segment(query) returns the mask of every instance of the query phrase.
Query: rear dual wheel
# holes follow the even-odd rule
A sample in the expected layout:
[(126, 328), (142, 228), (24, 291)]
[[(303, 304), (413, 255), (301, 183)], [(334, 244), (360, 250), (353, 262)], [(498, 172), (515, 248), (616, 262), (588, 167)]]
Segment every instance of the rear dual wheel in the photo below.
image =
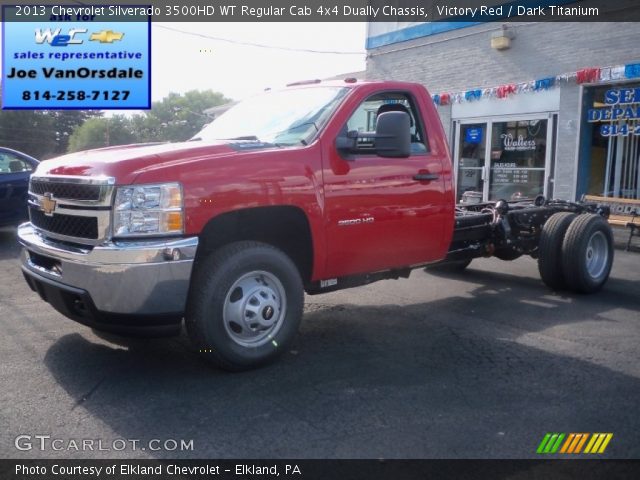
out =
[(576, 218), (576, 214), (567, 212), (560, 212), (551, 216), (544, 225), (540, 237), (539, 248), (538, 267), (541, 278), (546, 285), (554, 290), (559, 290), (567, 288), (567, 283), (563, 272), (562, 255), (562, 249), (563, 243), (567, 230), (572, 222)]
[(607, 221), (598, 215), (580, 215), (572, 222), (567, 231), (563, 242), (562, 255), (563, 270), (567, 284), (571, 290), (580, 293), (593, 293), (601, 289), (608, 279), (612, 266), (614, 256), (612, 231)]
[(544, 226), (540, 237), (538, 265), (541, 277), (545, 284), (555, 290), (567, 289), (579, 293), (592, 293), (598, 291), (606, 282), (609, 276), (613, 260), (613, 242), (611, 229), (605, 219), (598, 215), (588, 214), (578, 215), (566, 212), (560, 212), (551, 216)]

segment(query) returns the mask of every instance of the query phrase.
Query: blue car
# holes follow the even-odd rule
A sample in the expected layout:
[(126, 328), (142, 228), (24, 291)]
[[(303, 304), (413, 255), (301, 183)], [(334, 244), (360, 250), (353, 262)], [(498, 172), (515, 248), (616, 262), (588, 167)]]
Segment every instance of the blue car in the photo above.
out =
[(31, 174), (36, 168), (39, 162), (35, 159), (21, 152), (0, 146), (0, 226), (14, 225), (28, 218), (27, 204), (29, 179)]

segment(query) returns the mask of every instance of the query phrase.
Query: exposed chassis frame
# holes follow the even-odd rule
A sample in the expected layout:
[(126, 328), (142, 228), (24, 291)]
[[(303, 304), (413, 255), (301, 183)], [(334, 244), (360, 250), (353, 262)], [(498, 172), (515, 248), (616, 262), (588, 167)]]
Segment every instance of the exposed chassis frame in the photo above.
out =
[(511, 260), (525, 254), (537, 258), (541, 232), (546, 221), (554, 214), (560, 212), (569, 212), (579, 214), (588, 213), (601, 215), (606, 220), (611, 212), (607, 206), (592, 203), (574, 202), (559, 200), (547, 200), (542, 195), (532, 199), (521, 199), (513, 201), (500, 200), (493, 202), (457, 206), (453, 240), (445, 262), (462, 261), (480, 257), (489, 257), (494, 256), (506, 260)]

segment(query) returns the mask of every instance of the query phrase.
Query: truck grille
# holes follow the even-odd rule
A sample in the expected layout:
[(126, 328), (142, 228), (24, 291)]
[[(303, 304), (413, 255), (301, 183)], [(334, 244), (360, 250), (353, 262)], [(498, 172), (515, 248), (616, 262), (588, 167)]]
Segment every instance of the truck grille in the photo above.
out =
[(41, 196), (49, 192), (54, 198), (76, 200), (99, 201), (102, 189), (101, 185), (78, 184), (70, 183), (55, 183), (44, 181), (32, 180), (30, 184), (30, 192)]
[(30, 219), (32, 224), (38, 228), (55, 234), (78, 238), (82, 238), (94, 240), (98, 238), (98, 221), (96, 217), (77, 216), (61, 214), (55, 214), (52, 216), (47, 216), (42, 212), (30, 206)]
[(61, 175), (39, 175), (35, 173), (30, 179), (28, 204), (31, 223), (46, 237), (86, 245), (98, 245), (109, 237), (111, 216), (111, 204), (115, 188), (115, 177), (92, 177)]

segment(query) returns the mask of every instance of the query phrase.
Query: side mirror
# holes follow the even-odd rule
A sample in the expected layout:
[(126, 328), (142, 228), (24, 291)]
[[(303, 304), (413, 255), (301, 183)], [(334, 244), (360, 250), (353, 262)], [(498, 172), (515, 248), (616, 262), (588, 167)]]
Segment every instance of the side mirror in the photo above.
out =
[(378, 115), (377, 122), (374, 147), (377, 155), (384, 157), (409, 157), (411, 152), (410, 116), (406, 112), (394, 111), (390, 111)]
[(336, 138), (336, 149), (344, 152), (348, 154), (355, 150), (357, 145), (358, 132), (357, 130), (354, 130), (343, 133)]

